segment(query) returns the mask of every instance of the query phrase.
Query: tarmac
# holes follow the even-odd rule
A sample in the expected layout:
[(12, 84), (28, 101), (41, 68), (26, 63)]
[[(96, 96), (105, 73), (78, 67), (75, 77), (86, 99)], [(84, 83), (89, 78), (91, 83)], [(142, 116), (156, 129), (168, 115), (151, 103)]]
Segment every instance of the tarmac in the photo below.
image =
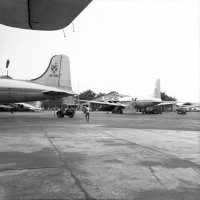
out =
[(187, 113), (187, 115), (179, 115), (173, 112), (160, 115), (143, 115), (139, 114), (131, 115), (127, 115), (100, 113), (91, 113), (89, 123), (85, 119), (83, 113), (77, 112), (74, 118), (65, 117), (61, 119), (55, 117), (53, 112), (44, 112), (31, 113), (29, 112), (11, 114), (6, 112), (0, 112), (0, 200), (39, 200), (43, 199), (47, 200), (76, 199), (121, 199), (144, 200), (200, 200), (200, 113)]

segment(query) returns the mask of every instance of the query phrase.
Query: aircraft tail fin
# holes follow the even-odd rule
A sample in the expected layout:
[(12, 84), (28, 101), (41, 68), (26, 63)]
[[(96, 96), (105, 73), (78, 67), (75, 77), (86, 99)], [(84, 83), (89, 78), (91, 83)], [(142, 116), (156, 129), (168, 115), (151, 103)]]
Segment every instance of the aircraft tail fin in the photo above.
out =
[(54, 87), (72, 90), (71, 82), (70, 65), (69, 59), (67, 56), (63, 55), (56, 55), (51, 58), (50, 63), (48, 67), (44, 73), (39, 77), (35, 79), (32, 79), (31, 82), (48, 86), (52, 86)]
[(153, 95), (154, 98), (159, 98), (160, 100), (161, 96), (161, 92), (160, 79), (157, 79), (156, 82), (155, 89)]

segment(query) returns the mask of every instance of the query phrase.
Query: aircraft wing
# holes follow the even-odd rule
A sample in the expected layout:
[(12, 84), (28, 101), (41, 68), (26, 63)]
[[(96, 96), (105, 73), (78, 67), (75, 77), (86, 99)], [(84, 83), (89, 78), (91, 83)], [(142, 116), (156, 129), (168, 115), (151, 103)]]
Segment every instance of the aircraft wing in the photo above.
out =
[(177, 103), (174, 101), (164, 101), (160, 103), (155, 106), (169, 105), (175, 105)]
[(126, 105), (119, 103), (115, 103), (107, 102), (103, 101), (105, 102), (98, 101), (86, 100), (78, 100), (76, 101), (83, 102), (87, 102), (101, 105), (109, 105), (122, 107), (126, 107)]
[(56, 30), (61, 29), (69, 25), (88, 5), (92, 0), (4, 0), (0, 2), (0, 23), (4, 25), (25, 29), (42, 30)]
[(199, 107), (200, 105), (198, 104), (190, 104), (192, 105), (187, 105), (179, 106), (179, 108), (192, 108)]
[(94, 101), (90, 101), (90, 103), (93, 103), (105, 105), (110, 105), (115, 106), (126, 107), (126, 105), (119, 103), (115, 103), (111, 102), (113, 103), (109, 102), (100, 102)]
[(0, 108), (5, 109), (10, 109), (13, 108), (9, 105), (0, 104)]

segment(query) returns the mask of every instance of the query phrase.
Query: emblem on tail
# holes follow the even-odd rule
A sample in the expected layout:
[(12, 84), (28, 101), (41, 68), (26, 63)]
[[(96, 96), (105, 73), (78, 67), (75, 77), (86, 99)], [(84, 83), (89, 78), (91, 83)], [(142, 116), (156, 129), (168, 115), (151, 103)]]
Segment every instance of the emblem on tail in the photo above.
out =
[(51, 66), (51, 69), (53, 73), (57, 73), (56, 72), (58, 69), (57, 62), (56, 64)]

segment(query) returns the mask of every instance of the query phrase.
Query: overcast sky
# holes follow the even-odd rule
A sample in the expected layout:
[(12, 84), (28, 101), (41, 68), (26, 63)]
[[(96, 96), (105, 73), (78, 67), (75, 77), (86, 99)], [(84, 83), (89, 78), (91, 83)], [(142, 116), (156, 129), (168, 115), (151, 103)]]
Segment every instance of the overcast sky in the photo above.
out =
[(66, 37), (65, 38), (62, 30), (56, 31), (33, 31), (7, 27), (0, 24), (0, 74), (6, 74), (5, 64), (7, 59), (10, 59), (9, 75), (18, 79), (28, 79), (35, 78), (41, 75), (46, 69), (52, 56), (60, 54), (66, 54), (70, 59), (73, 90), (79, 93), (88, 89), (92, 89), (95, 93), (115, 91), (135, 97), (139, 97), (153, 93), (155, 82), (158, 77), (161, 81), (161, 91), (165, 92), (169, 95), (176, 98), (180, 101), (200, 102), (200, 39), (200, 29), (199, 25), (200, 21), (200, 5), (199, 0), (95, 0), (73, 21), (75, 33), (72, 26), (70, 25), (64, 29)]

